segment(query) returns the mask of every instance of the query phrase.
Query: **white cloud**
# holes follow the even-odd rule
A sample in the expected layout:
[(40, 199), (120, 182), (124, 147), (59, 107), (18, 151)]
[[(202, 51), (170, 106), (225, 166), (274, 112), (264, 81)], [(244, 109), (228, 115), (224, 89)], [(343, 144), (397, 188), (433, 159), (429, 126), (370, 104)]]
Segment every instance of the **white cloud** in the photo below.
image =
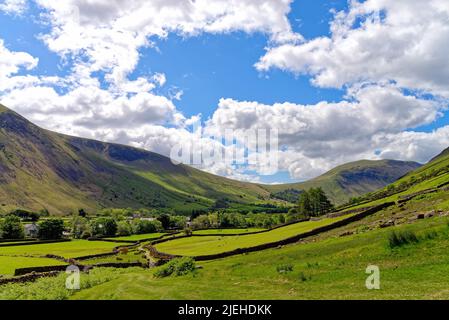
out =
[[(347, 95), (342, 101), (333, 103), (323, 101), (313, 105), (282, 103), (267, 105), (254, 101), (220, 100), (216, 111), (206, 124), (206, 134), (222, 133), (226, 129), (241, 130), (267, 128), (278, 129), (282, 149), (278, 154), (280, 169), (288, 170), (292, 177), (299, 179), (311, 178), (341, 163), (366, 158), (372, 159), (387, 158), (426, 161), (449, 145), (449, 126), (427, 133), (406, 131), (433, 122), (447, 105), (449, 94), (449, 6), (446, 0), (414, 1), (401, 0), (391, 1), (383, 0), (351, 1), (349, 11), (337, 13), (331, 26), (332, 36), (305, 40), (293, 31), (287, 18), (292, 0), (148, 0), (74, 0), (62, 1), (36, 0), (43, 11), (42, 18), (50, 25), (50, 33), (39, 35), (50, 50), (59, 54), (71, 69), (71, 74), (62, 78), (17, 73), (22, 70), (33, 70), (38, 64), (38, 59), (27, 53), (9, 51), (0, 38), (0, 88), (2, 102), (45, 128), (73, 135), (132, 145), (169, 155), (172, 147), (180, 144), (192, 148), (200, 143), (208, 150), (226, 147), (206, 137), (199, 140), (185, 128), (199, 119), (200, 115), (186, 119), (174, 103), (182, 97), (182, 88), (171, 88), (166, 97), (156, 93), (156, 88), (166, 85), (167, 79), (164, 73), (148, 74), (132, 80), (128, 77), (138, 66), (141, 48), (155, 46), (153, 40), (174, 33), (185, 37), (196, 36), (202, 33), (263, 32), (269, 36), (267, 52), (255, 66), (262, 71), (278, 68), (300, 74), (311, 75), (313, 84), (322, 87), (344, 87)], [(241, 180), (258, 181), (257, 175), (247, 174), (246, 169), (259, 171), (254, 165), (244, 168), (226, 163), (214, 163), (201, 168), (210, 172)], [(0, 4), (0, 10), (19, 15), (26, 7), (26, 1), (9, 1)], [(94, 72), (103, 73), (107, 83), (102, 83)], [(425, 99), (421, 93), (431, 93), (439, 98)]]
[(7, 14), (11, 14), (20, 15), (24, 13), (27, 8), (27, 0), (5, 0), (0, 3), (0, 11), (2, 11), (6, 13)]
[(170, 32), (192, 37), (204, 32), (211, 33), (225, 33), (239, 31), (250, 33), (255, 32), (262, 32), (270, 35), (272, 40), (278, 43), (298, 40), (302, 37), (292, 32), (287, 16), (290, 9), (291, 0), (198, 0), (194, 1), (178, 0), (155, 0), (151, 1), (139, 0), (124, 1), (84, 0), (56, 1), (36, 0), (47, 13), (46, 18), (52, 26), (52, 32), (41, 37), (51, 50), (63, 56), (72, 55), (76, 57), (84, 57), (83, 64), (89, 67), (90, 72), (107, 71), (106, 80), (116, 85), (122, 82), (131, 71), (135, 69), (139, 60), (139, 48), (153, 45), (150, 38), (154, 37), (165, 38)]
[[(20, 68), (24, 68), (26, 70), (30, 70), (36, 67), (38, 63), (38, 59), (25, 52), (17, 52), (11, 51), (4, 46), (4, 41), (0, 38), (0, 80), (5, 81), (10, 75), (15, 74), (19, 72)], [(1, 85), (0, 88), (1, 91)]]
[(403, 0), (368, 0), (363, 2), (351, 1), (349, 11), (337, 13), (331, 27), (332, 35), (328, 37), (319, 37), (300, 44), (287, 44), (270, 48), (255, 66), (262, 71), (272, 68), (278, 68), (300, 74), (309, 74), (313, 76), (313, 84), (322, 87), (340, 87), (361, 82), (375, 82), (394, 81), (401, 87), (449, 97), (449, 23), (449, 3), (445, 0), (415, 1)]
[[(277, 129), (279, 133), (279, 145), (284, 147), (279, 156), (281, 169), (289, 171), (292, 177), (303, 179), (313, 177), (341, 163), (366, 158), (374, 159), (383, 158), (392, 154), (386, 152), (396, 143), (394, 138), (402, 137), (403, 131), (431, 123), (440, 115), (441, 105), (434, 101), (422, 99), (404, 93), (396, 87), (390, 86), (369, 86), (360, 88), (352, 92), (348, 99), (337, 103), (321, 102), (315, 105), (301, 105), (289, 103), (266, 105), (255, 102), (236, 101), (232, 99), (222, 99), (216, 111), (207, 124), (207, 131), (211, 134), (223, 133), (225, 129), (243, 130), (254, 129)], [(445, 142), (444, 131), (432, 145), (425, 150), (421, 150), (421, 155), (416, 160), (428, 159)], [(396, 158), (413, 159), (404, 148), (397, 148)], [(374, 151), (380, 149), (386, 151), (377, 156)], [(423, 133), (424, 138), (431, 136)]]

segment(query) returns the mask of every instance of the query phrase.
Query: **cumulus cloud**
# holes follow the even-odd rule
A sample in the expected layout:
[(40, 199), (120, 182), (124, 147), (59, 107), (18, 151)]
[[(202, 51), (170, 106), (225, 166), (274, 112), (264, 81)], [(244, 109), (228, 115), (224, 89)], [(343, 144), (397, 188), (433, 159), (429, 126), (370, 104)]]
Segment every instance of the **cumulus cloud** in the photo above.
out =
[(394, 81), (398, 86), (442, 96), (449, 98), (449, 40), (449, 3), (444, 0), (416, 1), (400, 0), (393, 1), (382, 0), (368, 0), (363, 2), (351, 1), (349, 10), (336, 13), (335, 18), (331, 25), (331, 36), (314, 38), (299, 44), (288, 44), (271, 47), (256, 65), (257, 69), (264, 71), (274, 67), (300, 74), (310, 74), (314, 85), (322, 87), (341, 87), (362, 82)]
[(25, 52), (15, 52), (11, 51), (4, 46), (4, 41), (0, 38), (0, 79), (5, 80), (8, 76), (18, 73), (21, 67), (27, 70), (31, 70), (37, 66), (39, 60), (36, 58)]
[[(217, 122), (225, 122), (223, 113), (229, 114), (228, 124), (258, 123), (262, 119), (263, 123), (283, 128), (282, 140), (293, 150), (293, 154), (286, 154), (282, 159), (294, 159), (286, 163), (293, 176), (303, 177), (305, 172), (319, 172), (313, 168), (328, 168), (333, 165), (361, 158), (392, 158), (425, 162), (448, 146), (449, 131), (447, 126), (432, 132), (416, 132), (409, 130), (431, 123), (448, 108), (449, 96), (449, 2), (442, 0), (418, 1), (399, 0), (395, 1), (381, 0), (350, 1), (348, 10), (336, 12), (330, 26), (330, 35), (306, 40), (300, 43), (289, 43), (271, 46), (254, 66), (262, 72), (275, 68), (310, 77), (313, 85), (319, 87), (345, 89), (347, 94), (346, 99), (338, 103), (323, 102), (313, 106), (302, 106), (287, 104), (264, 106), (257, 104), (241, 103), (243, 112), (229, 106), (236, 102), (224, 101), (224, 108), (217, 113)], [(230, 123), (238, 118), (239, 123)]]
[(108, 72), (106, 79), (113, 84), (121, 83), (131, 71), (135, 69), (139, 59), (138, 49), (145, 46), (152, 46), (151, 37), (164, 38), (171, 32), (186, 36), (193, 36), (204, 32), (213, 33), (227, 33), (235, 31), (254, 32), (262, 32), (270, 35), (272, 41), (279, 43), (301, 39), (300, 35), (293, 33), (286, 15), (290, 10), (291, 0), (232, 0), (198, 0), (194, 1), (176, 0), (167, 1), (155, 0), (151, 1), (137, 0), (126, 1), (82, 0), (59, 1), (37, 0), (38, 4), (45, 10), (47, 20), (52, 26), (52, 32), (41, 37), (51, 50), (63, 56), (72, 55), (85, 57), (91, 72), (102, 70)]
[[(398, 138), (404, 135), (403, 131), (431, 123), (441, 115), (441, 103), (406, 94), (398, 88), (391, 85), (381, 86), (380, 85), (362, 87), (354, 91), (343, 101), (335, 103), (322, 102), (315, 105), (303, 105), (288, 103), (265, 105), (257, 102), (237, 101), (230, 99), (222, 99), (216, 111), (207, 124), (209, 134), (222, 134), (227, 129), (239, 130), (276, 129), (279, 135), (279, 145), (284, 147), (279, 156), (281, 169), (288, 170), (293, 177), (301, 179), (313, 177), (329, 169), (333, 166), (352, 160), (365, 158), (376, 159), (394, 155), (389, 150), (394, 147), (394, 137)], [(413, 157), (406, 153), (403, 148), (396, 148), (395, 158), (423, 160), (432, 157), (445, 140), (441, 139), (433, 147), (422, 150), (420, 156)], [(384, 151), (380, 154), (373, 152), (380, 149)], [(430, 137), (432, 135), (424, 133), (420, 136)]]
[(0, 3), (0, 11), (2, 11), (8, 14), (20, 15), (24, 13), (27, 8), (27, 0), (5, 0)]
[[(280, 149), (275, 152), (281, 170), (287, 170), (292, 177), (299, 179), (312, 178), (341, 163), (361, 159), (392, 158), (425, 162), (449, 145), (449, 125), (429, 133), (411, 131), (434, 121), (447, 109), (449, 94), (449, 6), (446, 0), (413, 1), (401, 0), (392, 1), (382, 0), (350, 1), (348, 10), (336, 12), (330, 26), (330, 35), (307, 40), (293, 32), (287, 17), (292, 0), (154, 0), (150, 1), (138, 0), (75, 0), (61, 1), (35, 0), (41, 11), (39, 16), (49, 27), (49, 32), (38, 36), (51, 50), (59, 55), (71, 73), (65, 77), (31, 75), (26, 72), (37, 67), (39, 60), (27, 53), (10, 51), (0, 38), (0, 90), (2, 102), (46, 128), (69, 134), (132, 145), (170, 156), (173, 146), (182, 145), (191, 150), (230, 152), (242, 152), (242, 146), (227, 146), (208, 136), (223, 136), (228, 128), (243, 134), (246, 130), (273, 129), (278, 131)], [(221, 99), (213, 115), (205, 123), (204, 136), (199, 138), (186, 127), (200, 120), (200, 115), (187, 119), (176, 107), (176, 101), (182, 98), (182, 88), (171, 88), (166, 96), (159, 95), (156, 89), (166, 85), (167, 79), (164, 73), (143, 75), (133, 80), (129, 76), (138, 66), (141, 47), (155, 47), (155, 39), (166, 38), (171, 32), (186, 37), (197, 36), (203, 33), (226, 34), (234, 31), (261, 32), (268, 36), (267, 52), (255, 65), (262, 72), (275, 68), (311, 77), (312, 84), (319, 87), (343, 88), (347, 95), (339, 102), (324, 101), (311, 105), (284, 102), (268, 105), (255, 101), (240, 101), (230, 98)], [(251, 157), (248, 164), (242, 166), (227, 162), (215, 162), (197, 166), (210, 172), (241, 180), (258, 181), (264, 169), (254, 163), (265, 161)], [(2, 12), (19, 14), (28, 6), (25, 0), (6, 0), (0, 6)], [(104, 81), (99, 79), (98, 74), (104, 75)]]
[[(162, 72), (129, 80), (129, 74), (136, 69), (139, 61), (139, 49), (153, 45), (153, 38), (165, 38), (171, 32), (187, 37), (205, 33), (228, 33), (236, 31), (265, 33), (272, 43), (296, 42), (302, 39), (300, 35), (293, 32), (287, 17), (292, 0), (240, 0), (152, 1), (135, 0), (127, 1), (79, 0), (59, 1), (35, 0), (41, 10), (40, 17), (50, 27), (49, 32), (38, 36), (52, 51), (60, 55), (67, 68), (71, 68), (71, 74), (65, 77), (19, 76), (12, 77), (20, 68), (31, 69), (37, 66), (37, 60), (26, 53), (15, 53), (8, 50), (1, 44), (0, 66), (4, 66), (0, 72), (4, 79), (1, 86), (3, 103), (13, 108), (41, 126), (64, 133), (133, 145), (169, 155), (172, 147), (179, 144), (193, 147), (199, 140), (184, 127), (199, 118), (186, 119), (172, 102), (181, 99), (183, 91), (178, 88), (171, 88), (167, 97), (155, 94), (153, 89), (166, 85), (166, 76)], [(218, 162), (198, 167), (220, 174), (237, 176), (247, 180), (245, 174)], [(199, 142), (208, 152), (222, 146), (216, 141), (205, 137)], [(10, 8), (23, 8), (27, 5), (26, 1), (7, 1)], [(100, 71), (104, 76), (105, 84), (96, 76)]]

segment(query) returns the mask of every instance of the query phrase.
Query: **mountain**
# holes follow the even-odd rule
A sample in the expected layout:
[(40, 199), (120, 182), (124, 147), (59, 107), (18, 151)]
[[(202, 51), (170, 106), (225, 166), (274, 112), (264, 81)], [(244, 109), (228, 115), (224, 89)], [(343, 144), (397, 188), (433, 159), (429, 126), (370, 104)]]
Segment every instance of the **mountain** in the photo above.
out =
[(443, 151), (420, 168), (410, 172), (393, 183), (369, 195), (365, 198), (379, 199), (375, 201), (380, 202), (382, 198), (391, 197), (387, 200), (396, 200), (400, 197), (406, 197), (407, 195), (414, 194), (431, 189), (446, 187), (449, 185), (449, 148)]
[(332, 201), (336, 204), (341, 204), (354, 197), (382, 188), (421, 166), (421, 165), (415, 162), (408, 162), (392, 160), (362, 160), (341, 165), (314, 179), (304, 182), (290, 184), (274, 185), (267, 188), (271, 193), (279, 193), (288, 190), (305, 190), (317, 187), (322, 187), (325, 192)]
[(213, 175), (185, 165), (174, 165), (168, 157), (151, 152), (127, 146), (68, 136), (43, 129), (35, 125), (16, 113), (0, 104), (0, 212), (7, 212), (16, 208), (36, 210), (46, 209), (55, 214), (67, 214), (81, 208), (92, 210), (108, 207), (155, 208), (170, 208), (182, 213), (207, 209), (213, 206), (217, 200), (225, 199), (231, 207), (238, 208), (280, 202), (270, 198), (271, 193), (292, 188), (301, 190), (321, 185), (334, 201), (342, 202), (350, 197), (383, 187), (419, 165), (418, 164), (398, 161), (380, 161), (376, 162), (364, 161), (344, 165), (308, 182), (278, 186), (270, 186), (237, 181)]
[(174, 165), (169, 158), (158, 154), (126, 146), (67, 136), (42, 129), (0, 104), (0, 210), (7, 211), (17, 207), (36, 210), (47, 209), (51, 212), (62, 214), (81, 208), (92, 210), (104, 207), (160, 208), (165, 207), (182, 210), (205, 209), (213, 206), (216, 199), (225, 198), (231, 201), (242, 203), (257, 203), (262, 198), (268, 198), (269, 192), (258, 185), (236, 181), (217, 176), (183, 165)]

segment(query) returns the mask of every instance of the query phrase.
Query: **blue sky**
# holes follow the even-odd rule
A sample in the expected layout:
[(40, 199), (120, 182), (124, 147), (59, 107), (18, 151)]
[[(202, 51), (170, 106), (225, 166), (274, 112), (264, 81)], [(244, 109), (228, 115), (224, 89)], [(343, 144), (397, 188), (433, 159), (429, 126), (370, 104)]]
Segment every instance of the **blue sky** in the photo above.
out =
[[(5, 73), (0, 92), (1, 101), (44, 127), (66, 133), (134, 145), (167, 154), (166, 144), (183, 143), (185, 126), (189, 118), (199, 115), (204, 123), (209, 120), (212, 131), (223, 122), (236, 127), (250, 112), (256, 124), (244, 123), (248, 127), (265, 127), (281, 122), (282, 165), (278, 174), (265, 176), (252, 169), (236, 171), (222, 166), (204, 169), (217, 174), (269, 183), (304, 180), (322, 173), (338, 164), (363, 158), (376, 159), (389, 157), (423, 162), (430, 158), (447, 143), (447, 93), (441, 68), (435, 69), (435, 79), (428, 80), (434, 66), (416, 55), (416, 64), (410, 64), (408, 52), (419, 49), (425, 58), (446, 50), (431, 42), (422, 31), (433, 26), (422, 19), (408, 25), (398, 18), (409, 13), (417, 19), (424, 9), (401, 0), (394, 6), (367, 1), (350, 3), (346, 1), (264, 0), (264, 5), (248, 0), (240, 2), (243, 7), (215, 0), (217, 7), (223, 7), (223, 13), (209, 12), (207, 7), (197, 3), (186, 9), (181, 4), (166, 11), (149, 1), (135, 1), (135, 8), (121, 7), (119, 2), (107, 10), (94, 0), (88, 4), (75, 0), (68, 1), (78, 10), (82, 23), (76, 30), (66, 18), (64, 5), (47, 3), (43, 1), (3, 0), (0, 4), (0, 39), (3, 43), (3, 54), (10, 71)], [(147, 17), (175, 10), (179, 13), (206, 12), (211, 15), (207, 20), (171, 22), (170, 12), (161, 22)], [(413, 48), (394, 36), (413, 24), (418, 25), (414, 39), (421, 39), (422, 48)], [(426, 9), (435, 14), (436, 24), (444, 12), (431, 1)], [(110, 127), (88, 126), (98, 117), (111, 123)], [(150, 123), (132, 123), (130, 119), (149, 119), (153, 116), (158, 119)], [(22, 83), (20, 76), (34, 77), (31, 85)], [(48, 76), (58, 78), (58, 84), (48, 84)], [(23, 99), (28, 93), (36, 102), (30, 103)], [(364, 61), (356, 60), (359, 55), (372, 56)], [(153, 77), (164, 74), (164, 81), (159, 82)], [(138, 28), (132, 24), (134, 20), (143, 22)], [(366, 125), (355, 125), (354, 121), (366, 122)], [(147, 39), (152, 45), (145, 45), (141, 39)], [(123, 127), (111, 125), (123, 121)], [(278, 36), (285, 36), (285, 40), (276, 40)], [(407, 61), (403, 68), (397, 67)]]

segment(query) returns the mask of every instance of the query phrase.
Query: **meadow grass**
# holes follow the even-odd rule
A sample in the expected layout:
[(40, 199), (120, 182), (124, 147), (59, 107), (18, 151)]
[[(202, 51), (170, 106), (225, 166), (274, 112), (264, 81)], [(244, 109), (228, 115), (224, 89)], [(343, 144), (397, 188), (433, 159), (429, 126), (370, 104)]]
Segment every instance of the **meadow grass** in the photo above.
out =
[(106, 239), (111, 240), (117, 240), (132, 241), (151, 240), (158, 238), (167, 234), (168, 233), (151, 233), (149, 234), (140, 234), (127, 236), (110, 238), (106, 238)]
[(189, 256), (193, 256), (213, 254), (234, 250), (238, 248), (245, 248), (281, 240), (303, 233), (307, 232), (319, 227), (323, 226), (348, 218), (350, 215), (333, 218), (327, 218), (317, 221), (309, 221), (293, 224), (263, 233), (246, 235), (221, 237), (217, 236), (191, 237), (173, 240), (155, 245), (156, 249), (162, 252), (176, 255)]
[(268, 229), (258, 228), (248, 228), (244, 229), (241, 228), (237, 229), (215, 229), (197, 230), (193, 231), (193, 234), (201, 235), (208, 234), (206, 235), (213, 234), (211, 235), (218, 234), (242, 234), (255, 232), (267, 230)]
[[(0, 286), (0, 300), (66, 300), (72, 295), (76, 293), (76, 290), (67, 290), (65, 284), (67, 276), (65, 273), (61, 273), (58, 277), (43, 278), (31, 283), (19, 284), (9, 284)], [(142, 270), (139, 268), (119, 269), (107, 268), (96, 268), (87, 273), (81, 273), (80, 282), (81, 289), (87, 289), (117, 278), (124, 274), (132, 272), (136, 272)]]
[(4, 247), (0, 247), (0, 256), (21, 256), (40, 257), (49, 254), (57, 255), (66, 258), (71, 258), (95, 254), (111, 252), (117, 245), (117, 243), (97, 241), (78, 240), (74, 240), (69, 242), (65, 242), (19, 246)]
[(67, 263), (65, 263), (54, 259), (44, 258), (20, 257), (0, 256), (0, 275), (13, 275), (16, 268), (35, 267), (48, 266), (63, 265)]
[[(280, 249), (273, 249), (211, 261), (198, 263), (202, 268), (192, 275), (173, 278), (169, 277), (159, 279), (144, 271), (126, 273), (107, 283), (76, 293), (72, 299), (272, 299), (449, 299), (449, 257), (446, 250), (449, 245), (449, 230), (447, 218), (433, 218), (398, 227), (381, 229), (351, 236), (329, 238), (322, 241), (286, 246)], [(407, 230), (420, 235), (435, 231), (439, 236), (425, 239), (417, 243), (390, 249), (388, 238), (392, 230)], [(365, 281), (368, 276), (365, 272), (368, 265), (377, 265), (380, 269), (381, 290), (368, 290), (365, 286)], [(289, 266), (287, 272), (279, 272), (279, 265)]]

